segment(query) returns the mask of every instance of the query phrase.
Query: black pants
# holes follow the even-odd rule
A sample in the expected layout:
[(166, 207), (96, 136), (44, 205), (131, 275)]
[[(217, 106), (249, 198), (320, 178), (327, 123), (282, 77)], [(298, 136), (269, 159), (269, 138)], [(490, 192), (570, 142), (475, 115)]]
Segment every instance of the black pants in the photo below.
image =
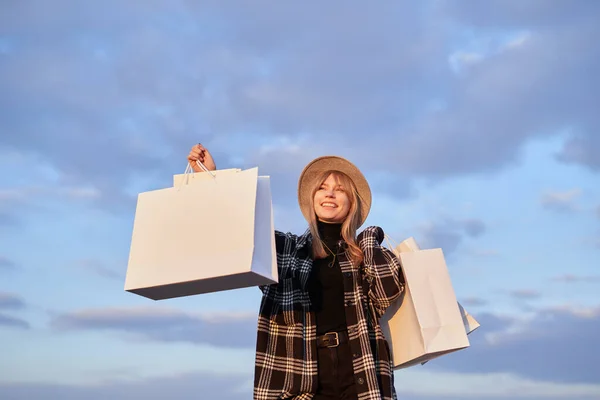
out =
[(316, 395), (312, 400), (357, 400), (357, 395), (352, 360), (352, 354), (349, 343), (341, 343), (336, 347), (323, 347), (317, 349), (318, 357), (318, 387)]

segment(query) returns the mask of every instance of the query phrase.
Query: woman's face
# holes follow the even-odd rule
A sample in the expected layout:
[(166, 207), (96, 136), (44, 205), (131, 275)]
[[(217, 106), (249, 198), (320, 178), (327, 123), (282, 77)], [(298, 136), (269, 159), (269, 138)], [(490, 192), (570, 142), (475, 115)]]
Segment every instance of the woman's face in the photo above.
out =
[(327, 178), (316, 192), (314, 196), (314, 209), (318, 219), (323, 222), (330, 223), (342, 223), (348, 215), (350, 210), (350, 201), (345, 190), (350, 188), (343, 188), (338, 182), (333, 174)]

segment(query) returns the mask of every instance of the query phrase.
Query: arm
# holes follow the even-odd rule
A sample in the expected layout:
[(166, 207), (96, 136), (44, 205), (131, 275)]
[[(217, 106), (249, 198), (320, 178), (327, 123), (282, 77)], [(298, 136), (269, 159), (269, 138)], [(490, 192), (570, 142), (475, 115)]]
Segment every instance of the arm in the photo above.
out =
[(368, 284), (368, 295), (375, 307), (382, 315), (392, 302), (399, 298), (404, 289), (405, 283), (400, 261), (393, 252), (381, 245), (384, 238), (384, 231), (379, 227), (367, 227), (358, 237), (358, 242), (360, 247), (364, 253), (364, 261), (363, 261), (365, 277)]
[[(194, 172), (202, 172), (203, 170), (197, 163), (197, 161), (201, 162), (210, 171), (216, 170), (216, 164), (210, 152), (202, 145), (200, 143), (193, 145), (187, 158), (187, 159)], [(288, 235), (276, 230), (274, 232), (275, 236), (278, 271), (281, 276), (280, 262), (281, 254), (284, 250), (286, 241)], [(275, 285), (261, 285), (259, 287), (264, 294), (268, 293), (269, 288)]]

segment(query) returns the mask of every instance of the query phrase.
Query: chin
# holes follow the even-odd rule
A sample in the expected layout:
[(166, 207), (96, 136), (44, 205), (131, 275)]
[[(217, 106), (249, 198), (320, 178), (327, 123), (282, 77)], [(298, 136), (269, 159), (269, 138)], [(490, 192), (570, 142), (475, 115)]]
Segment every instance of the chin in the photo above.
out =
[(347, 215), (342, 217), (339, 211), (340, 210), (319, 210), (320, 212), (316, 212), (317, 216), (317, 218), (323, 222), (334, 223), (343, 223), (347, 216)]
[(322, 215), (324, 216), (318, 216), (318, 219), (326, 223), (343, 223), (344, 221), (344, 219), (336, 216), (326, 216)]

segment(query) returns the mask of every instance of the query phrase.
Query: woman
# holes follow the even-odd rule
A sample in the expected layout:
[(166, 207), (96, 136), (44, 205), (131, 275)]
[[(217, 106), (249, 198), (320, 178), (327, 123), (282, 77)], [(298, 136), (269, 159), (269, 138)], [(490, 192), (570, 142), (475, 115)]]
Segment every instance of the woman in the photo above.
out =
[[(400, 296), (405, 286), (399, 261), (392, 252), (380, 246), (385, 234), (380, 227), (368, 227), (357, 236), (356, 231), (365, 221), (370, 209), (371, 195), (369, 185), (360, 171), (351, 162), (339, 157), (320, 157), (308, 164), (301, 175), (298, 187), (299, 205), (310, 227), (302, 236), (275, 231), (279, 276), (279, 283), (261, 287), (263, 294), (259, 315), (255, 365), (254, 400), (296, 399), (331, 400), (336, 399), (387, 400), (396, 399), (389, 349), (378, 321), (389, 305)], [(196, 161), (200, 161), (210, 170), (217, 169), (212, 156), (202, 145), (194, 145), (187, 157), (195, 172), (202, 172)]]

